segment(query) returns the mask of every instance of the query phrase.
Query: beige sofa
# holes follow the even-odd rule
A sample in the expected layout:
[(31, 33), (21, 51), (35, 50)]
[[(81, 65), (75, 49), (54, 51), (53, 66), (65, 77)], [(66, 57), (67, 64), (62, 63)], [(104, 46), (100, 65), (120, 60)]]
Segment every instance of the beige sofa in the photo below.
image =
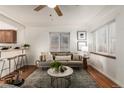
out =
[[(42, 68), (49, 67), (50, 67), (50, 63), (54, 61), (55, 60), (59, 61), (60, 62), (64, 65), (71, 67), (75, 67), (82, 68), (83, 63), (82, 58), (83, 57), (79, 55), (74, 53), (68, 52), (51, 52), (50, 54), (46, 55), (46, 58), (43, 62), (41, 59), (39, 63)], [(42, 59), (43, 54), (42, 56), (41, 54), (40, 58)]]

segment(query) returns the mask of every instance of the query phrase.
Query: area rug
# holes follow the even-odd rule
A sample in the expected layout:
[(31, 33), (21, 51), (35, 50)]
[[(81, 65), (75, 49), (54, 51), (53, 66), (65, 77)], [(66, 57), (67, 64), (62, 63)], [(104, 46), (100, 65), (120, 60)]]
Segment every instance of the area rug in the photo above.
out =
[[(20, 87), (25, 88), (52, 88), (51, 85), (51, 79), (47, 73), (47, 70), (37, 69), (25, 80), (25, 83)], [(69, 88), (97, 88), (98, 86), (96, 83), (86, 71), (82, 69), (74, 69), (74, 72), (71, 79), (71, 84)]]

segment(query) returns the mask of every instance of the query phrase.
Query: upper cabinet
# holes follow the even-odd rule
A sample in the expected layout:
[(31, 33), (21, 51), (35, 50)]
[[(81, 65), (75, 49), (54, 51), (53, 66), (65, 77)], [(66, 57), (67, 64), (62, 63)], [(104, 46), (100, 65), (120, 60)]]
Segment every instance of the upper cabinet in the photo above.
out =
[(0, 43), (16, 43), (17, 41), (17, 32), (14, 30), (0, 30)]

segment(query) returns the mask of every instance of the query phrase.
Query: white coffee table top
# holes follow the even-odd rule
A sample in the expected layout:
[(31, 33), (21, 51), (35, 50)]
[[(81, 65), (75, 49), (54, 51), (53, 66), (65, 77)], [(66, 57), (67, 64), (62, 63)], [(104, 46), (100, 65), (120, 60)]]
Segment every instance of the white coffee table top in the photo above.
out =
[(48, 69), (47, 73), (51, 76), (56, 77), (65, 77), (73, 74), (73, 69), (70, 67), (66, 66), (64, 66), (68, 69), (63, 72), (55, 72), (53, 68)]

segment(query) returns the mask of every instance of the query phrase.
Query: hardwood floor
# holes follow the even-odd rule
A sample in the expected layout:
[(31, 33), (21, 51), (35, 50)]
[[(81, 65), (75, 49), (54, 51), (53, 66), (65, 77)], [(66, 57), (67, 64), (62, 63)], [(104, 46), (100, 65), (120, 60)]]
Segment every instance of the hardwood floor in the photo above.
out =
[(26, 66), (19, 69), (13, 72), (8, 75), (7, 75), (0, 80), (0, 84), (1, 82), (2, 84), (5, 83), (5, 78), (11, 77), (11, 76), (15, 75), (16, 71), (20, 70), (23, 71), (22, 74), (22, 78), (25, 79), (34, 71), (35, 71), (37, 67), (33, 65), (29, 65), (31, 66)]
[[(104, 88), (118, 88), (119, 86), (111, 80), (109, 79), (98, 71), (92, 67), (90, 66), (88, 66), (87, 72), (91, 75), (92, 79), (94, 79), (97, 83), (99, 87)], [(29, 65), (27, 69), (27, 66), (25, 67), (20, 68), (19, 70), (23, 71), (22, 76), (22, 78), (26, 79), (31, 73), (37, 69), (37, 67), (32, 65), (30, 65), (30, 67)], [(11, 74), (6, 76), (2, 78), (4, 80), (0, 80), (0, 83), (5, 83), (4, 78), (8, 77), (8, 76), (16, 74), (14, 73), (16, 72), (12, 72)]]
[(91, 76), (97, 83), (99, 87), (104, 88), (120, 88), (120, 86), (115, 83), (104, 75), (102, 74), (91, 66), (88, 66), (87, 72), (91, 75)]

